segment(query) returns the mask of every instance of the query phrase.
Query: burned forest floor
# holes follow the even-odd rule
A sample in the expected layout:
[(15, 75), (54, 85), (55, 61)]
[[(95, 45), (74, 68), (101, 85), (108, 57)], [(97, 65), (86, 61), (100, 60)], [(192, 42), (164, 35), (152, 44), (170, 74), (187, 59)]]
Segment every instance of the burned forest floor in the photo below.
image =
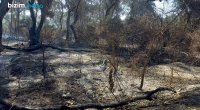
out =
[[(142, 91), (138, 89), (140, 82), (141, 73), (131, 68), (125, 63), (123, 58), (120, 58), (119, 68), (117, 73), (114, 77), (114, 88), (112, 93), (109, 89), (109, 83), (108, 78), (110, 69), (107, 65), (105, 71), (101, 68), (103, 61), (110, 56), (97, 49), (92, 50), (88, 52), (82, 51), (75, 51), (61, 52), (57, 50), (50, 49), (46, 49), (44, 55), (44, 63), (43, 58), (42, 50), (39, 50), (31, 52), (18, 52), (6, 50), (1, 53), (0, 60), (0, 98), (14, 105), (36, 109), (40, 109), (64, 105), (70, 106), (72, 105), (92, 103), (107, 103), (118, 102), (127, 99), (136, 97), (144, 94), (144, 92), (155, 89), (159, 87), (165, 87), (174, 88), (178, 93), (166, 92), (157, 93), (153, 101), (138, 101), (125, 106), (120, 109), (159, 110), (200, 110), (200, 67), (190, 66), (181, 62), (175, 62), (167, 64), (162, 64), (150, 66), (147, 67), (147, 72), (145, 75), (144, 86)], [(0, 108), (4, 106), (1, 104)]]

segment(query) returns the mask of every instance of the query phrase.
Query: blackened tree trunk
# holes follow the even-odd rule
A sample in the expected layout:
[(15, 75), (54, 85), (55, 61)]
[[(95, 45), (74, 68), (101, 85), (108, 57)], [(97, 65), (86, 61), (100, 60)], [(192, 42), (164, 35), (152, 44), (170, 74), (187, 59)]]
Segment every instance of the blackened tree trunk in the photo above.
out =
[(77, 34), (75, 27), (76, 22), (77, 24), (78, 19), (78, 15), (77, 11), (75, 12), (74, 13), (74, 21), (70, 26), (71, 29), (74, 36), (75, 42), (75, 43), (79, 43), (78, 37)]
[(61, 14), (59, 22), (60, 22), (60, 33), (62, 30), (63, 26), (62, 22), (63, 24), (62, 20), (63, 22), (63, 17), (64, 15), (63, 10), (64, 12), (64, 7), (62, 3), (62, 0), (60, 0), (61, 10)]
[[(31, 14), (32, 24), (31, 28), (29, 30), (29, 35), (30, 38), (29, 41), (30, 39), (29, 44), (30, 47), (36, 45), (40, 44), (39, 43), (39, 39), (37, 35), (36, 34), (36, 17), (34, 13), (34, 11), (32, 7), (30, 7), (30, 9), (29, 9)], [(31, 0), (29, 3), (32, 5), (33, 3), (34, 5), (35, 0)]]
[(11, 4), (13, 0), (1, 0), (0, 7), (0, 52), (2, 49), (2, 40), (3, 26), (2, 24), (3, 20), (4, 16), (5, 16), (9, 9), (8, 7), (8, 3)]
[(3, 32), (2, 33), (3, 29), (2, 23), (3, 19), (0, 19), (0, 52), (2, 49), (2, 34)]
[(70, 17), (71, 13), (71, 11), (68, 7), (69, 11), (68, 9), (67, 23), (66, 22), (67, 29), (66, 36), (66, 40), (69, 40), (70, 34), (70, 21), (71, 15)]
[(40, 22), (36, 30), (36, 37), (39, 41), (40, 37), (40, 34), (43, 26), (46, 19), (46, 13), (44, 9), (41, 9), (41, 17)]
[[(79, 10), (79, 7), (81, 3), (81, 0), (77, 1), (73, 3), (69, 3), (67, 6), (68, 10), (68, 15), (66, 24), (67, 26), (67, 28), (66, 39), (67, 41), (70, 36), (70, 31), (71, 31), (73, 36), (75, 40), (75, 44), (76, 43), (80, 42), (78, 41), (78, 37), (75, 26), (79, 18), (78, 14)], [(71, 18), (71, 13), (73, 14), (72, 18), (73, 16), (73, 22), (71, 23), (70, 24)]]
[[(29, 45), (30, 47), (40, 45), (40, 34), (46, 18), (46, 16), (48, 13), (48, 9), (50, 8), (52, 1), (52, 0), (45, 1), (39, 0), (38, 0), (38, 4), (39, 3), (43, 5), (43, 8), (40, 9), (41, 13), (41, 17), (40, 22), (37, 28), (36, 23), (36, 17), (33, 9), (31, 6), (29, 10), (30, 10), (32, 22), (32, 26), (29, 31), (30, 40)], [(33, 4), (34, 4), (35, 0), (32, 0), (28, 3)]]

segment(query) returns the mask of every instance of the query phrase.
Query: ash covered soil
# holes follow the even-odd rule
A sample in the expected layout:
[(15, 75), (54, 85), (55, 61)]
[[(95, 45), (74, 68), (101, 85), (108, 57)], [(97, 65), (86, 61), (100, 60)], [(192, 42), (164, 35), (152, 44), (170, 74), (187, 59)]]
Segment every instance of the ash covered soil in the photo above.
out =
[[(38, 51), (27, 53), (22, 53), (10, 51), (5, 51), (1, 53), (0, 60), (0, 98), (14, 105), (32, 108), (39, 108), (39, 109), (64, 105), (72, 105), (92, 103), (109, 103), (121, 101), (130, 98), (136, 97), (145, 94), (139, 90), (141, 72), (133, 70), (124, 63), (123, 64), (124, 59), (120, 57), (119, 69), (114, 79), (114, 89), (113, 93), (109, 91), (108, 75), (110, 69), (107, 65), (105, 70), (101, 67), (105, 59), (109, 57), (109, 55), (104, 54), (97, 50), (93, 50), (90, 52), (78, 52), (74, 51), (64, 52), (48, 49), (45, 52), (45, 70), (43, 67), (42, 52)], [(143, 91), (153, 90), (159, 87), (173, 87), (178, 93), (164, 92), (156, 94), (156, 99), (152, 101), (139, 101), (135, 103), (132, 103), (122, 109), (161, 110), (191, 110), (193, 109), (200, 110), (200, 67), (189, 66), (189, 65), (179, 62), (175, 62), (170, 64), (155, 65), (147, 68), (147, 73), (145, 76)], [(46, 73), (44, 79), (44, 72)]]

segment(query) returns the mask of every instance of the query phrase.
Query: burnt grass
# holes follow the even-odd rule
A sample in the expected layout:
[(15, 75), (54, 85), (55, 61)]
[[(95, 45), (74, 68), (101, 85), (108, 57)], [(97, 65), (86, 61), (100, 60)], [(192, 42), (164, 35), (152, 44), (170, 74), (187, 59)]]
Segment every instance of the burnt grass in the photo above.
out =
[[(61, 63), (63, 62), (55, 63), (50, 63), (46, 61), (57, 57), (53, 55), (45, 55), (46, 76), (47, 77), (43, 78), (43, 72), (42, 57), (40, 52), (35, 52), (30, 54), (18, 54), (11, 58), (10, 63), (6, 67), (9, 74), (0, 77), (0, 98), (5, 100), (8, 102), (18, 106), (23, 106), (33, 108), (45, 108), (66, 105), (72, 105), (92, 103), (102, 103), (116, 101), (113, 98), (107, 99), (101, 96), (106, 93), (106, 89), (103, 94), (95, 87), (91, 88), (92, 93), (88, 92), (87, 88), (83, 87), (85, 86), (77, 81), (82, 78), (86, 77), (86, 75), (81, 73), (80, 69), (82, 65), (88, 66), (92, 65), (96, 65), (99, 63), (82, 63), (78, 62), (73, 64), (69, 63)], [(138, 108), (143, 109), (150, 108), (148, 109), (161, 108), (164, 106), (170, 107), (178, 104), (180, 106), (184, 105), (184, 109), (187, 109), (189, 107), (194, 107), (199, 108), (199, 102), (200, 98), (199, 91), (200, 90), (198, 87), (186, 92), (180, 93), (182, 97), (175, 98), (174, 100), (167, 102), (169, 104), (163, 103), (167, 100), (160, 102), (152, 101), (156, 103), (146, 103), (146, 107), (140, 104), (136, 105), (132, 105), (126, 106), (121, 109), (126, 109), (130, 108), (134, 109), (138, 107)], [(174, 78), (172, 87), (177, 88), (182, 88), (184, 83), (184, 85), (199, 85), (199, 79), (193, 80), (177, 78)], [(78, 68), (67, 76), (62, 76), (55, 72), (58, 67), (62, 66)], [(164, 79), (162, 75), (154, 74), (147, 74), (146, 77), (155, 80), (159, 80), (163, 81), (164, 86), (170, 87), (169, 82), (171, 77), (167, 77), (167, 75)], [(94, 83), (93, 80), (99, 81), (103, 80), (100, 78), (93, 78), (87, 83)], [(157, 65), (161, 64), (165, 64), (165, 62), (162, 63), (158, 61), (148, 65), (149, 66)], [(158, 55), (157, 57), (163, 56), (167, 58), (170, 55), (159, 54), (159, 55), (155, 53), (154, 56)], [(140, 74), (134, 74), (134, 77), (140, 77)], [(15, 85), (11, 87), (9, 85), (13, 83)], [(97, 82), (96, 86), (100, 86)], [(152, 58), (152, 61), (157, 59)], [(127, 99), (125, 97), (120, 99)], [(100, 87), (105, 89), (106, 87)], [(138, 91), (136, 87), (136, 91)]]

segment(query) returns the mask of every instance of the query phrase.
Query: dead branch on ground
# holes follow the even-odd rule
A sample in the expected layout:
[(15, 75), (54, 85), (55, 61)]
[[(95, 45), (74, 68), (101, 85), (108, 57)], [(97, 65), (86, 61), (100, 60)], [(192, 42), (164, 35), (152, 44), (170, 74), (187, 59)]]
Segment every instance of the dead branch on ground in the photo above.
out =
[(84, 51), (85, 52), (91, 52), (92, 50), (93, 49), (89, 49), (75, 48), (77, 49), (69, 48), (64, 48), (48, 44), (41, 44), (43, 45), (38, 45), (33, 47), (27, 48), (15, 48), (10, 46), (2, 45), (3, 49), (11, 50), (25, 52), (30, 52), (42, 49), (42, 48), (46, 49), (47, 48), (55, 49), (63, 52), (73, 51), (80, 52)]
[[(114, 103), (108, 104), (101, 104), (97, 103), (85, 104), (69, 106), (65, 106), (50, 108), (43, 108), (41, 109), (48, 110), (72, 110), (83, 109), (94, 108), (98, 109), (113, 108), (121, 107), (129, 104), (130, 103), (131, 103), (142, 100), (153, 100), (152, 96), (156, 93), (163, 91), (168, 91), (176, 93), (176, 91), (170, 88), (163, 87), (159, 87), (161, 88), (158, 88), (154, 90), (145, 92), (146, 95), (142, 96), (134, 97), (136, 98), (129, 99)], [(29, 108), (21, 107), (14, 105), (11, 104), (3, 100), (0, 100), (0, 104), (4, 106), (6, 109), (15, 110), (35, 110), (36, 108), (35, 109)]]

